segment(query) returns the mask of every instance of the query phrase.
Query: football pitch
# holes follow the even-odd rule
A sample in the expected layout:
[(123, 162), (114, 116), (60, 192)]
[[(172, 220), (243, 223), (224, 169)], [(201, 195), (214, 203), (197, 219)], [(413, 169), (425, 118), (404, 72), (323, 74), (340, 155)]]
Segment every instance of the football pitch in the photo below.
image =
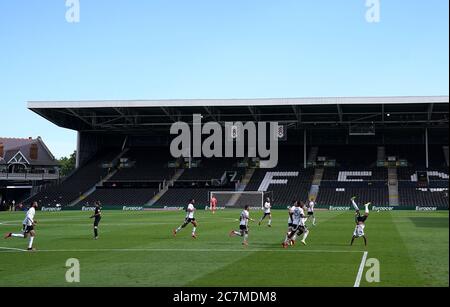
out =
[[(205, 211), (198, 211), (196, 217), (199, 223), (197, 241), (191, 238), (191, 225), (174, 238), (171, 231), (184, 221), (184, 212), (127, 212), (105, 211), (100, 228), (100, 241), (93, 240), (92, 222), (89, 218), (90, 213), (80, 212), (37, 213), (37, 235), (35, 242), (36, 252), (25, 252), (28, 240), (0, 238), (0, 287), (27, 286), (59, 286), (63, 287), (84, 286), (145, 286), (158, 287), (162, 286), (253, 287), (302, 287), (307, 286), (372, 287), (403, 286), (449, 286), (449, 212), (416, 212), (410, 211), (372, 212), (367, 222), (368, 248), (364, 246), (362, 239), (356, 241), (353, 247), (349, 246), (354, 227), (354, 216), (352, 212), (320, 211), (316, 213), (318, 226), (309, 228), (308, 246), (297, 245), (284, 250), (281, 246), (287, 229), (287, 211), (274, 211), (273, 228), (251, 222), (249, 247), (241, 246), (241, 238), (229, 237), (230, 230), (238, 228), (239, 210), (220, 211), (215, 215)], [(24, 213), (0, 213), (0, 233), (20, 231)], [(78, 259), (80, 264), (80, 283), (72, 284), (66, 282), (66, 261), (71, 258)], [(379, 263), (380, 282), (368, 282), (365, 277), (369, 268), (363, 260), (376, 259)], [(261, 212), (252, 211), (251, 218), (260, 219)]]

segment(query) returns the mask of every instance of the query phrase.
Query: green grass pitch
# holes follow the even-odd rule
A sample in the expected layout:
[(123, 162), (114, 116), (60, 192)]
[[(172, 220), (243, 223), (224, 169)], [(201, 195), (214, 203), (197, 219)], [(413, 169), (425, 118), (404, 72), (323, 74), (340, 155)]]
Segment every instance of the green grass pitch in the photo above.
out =
[[(215, 215), (205, 211), (196, 212), (199, 224), (197, 241), (192, 239), (190, 225), (174, 239), (171, 231), (183, 221), (185, 212), (125, 212), (105, 211), (100, 230), (100, 240), (94, 241), (92, 237), (92, 222), (89, 218), (90, 213), (82, 212), (37, 213), (36, 218), (39, 222), (35, 244), (37, 252), (30, 253), (21, 251), (28, 243), (22, 239), (0, 239), (0, 286), (230, 286), (335, 286), (354, 287), (365, 250), (369, 259), (376, 258), (380, 264), (381, 283), (368, 283), (365, 278), (367, 268), (362, 272), (361, 287), (392, 286), (449, 286), (449, 212), (422, 212), (402, 211), (371, 213), (366, 228), (369, 244), (366, 249), (361, 239), (351, 248), (349, 244), (354, 228), (353, 212), (317, 211), (318, 226), (310, 227), (311, 231), (307, 247), (298, 245), (286, 250), (281, 247), (287, 226), (287, 211), (274, 211), (274, 227), (260, 226), (252, 222), (250, 230), (250, 247), (244, 248), (241, 244), (241, 239), (228, 237), (229, 230), (238, 227), (239, 210), (220, 211)], [(0, 234), (20, 230), (24, 213), (0, 213)], [(81, 280), (80, 284), (69, 284), (65, 281), (66, 261), (69, 257), (80, 260)], [(252, 218), (259, 219), (262, 213), (253, 211)]]

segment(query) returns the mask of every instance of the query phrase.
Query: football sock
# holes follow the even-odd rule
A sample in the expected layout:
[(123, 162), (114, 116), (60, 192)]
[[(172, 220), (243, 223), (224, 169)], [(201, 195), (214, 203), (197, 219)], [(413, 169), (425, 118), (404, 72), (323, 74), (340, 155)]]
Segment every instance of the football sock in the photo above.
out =
[(244, 237), (244, 242), (247, 242), (248, 240), (248, 234), (245, 234)]
[(20, 238), (24, 238), (25, 236), (22, 234), (11, 234), (12, 237)]
[(31, 249), (33, 245), (34, 238), (32, 235), (29, 240), (29, 243), (28, 248)]
[(269, 221), (268, 225), (270, 226), (272, 223), (272, 219), (269, 219)]
[(95, 227), (94, 232), (95, 237), (98, 237), (98, 229), (96, 228)]
[(242, 234), (240, 232), (234, 231), (234, 234), (238, 236), (242, 236)]
[(371, 204), (366, 204), (365, 207), (365, 213), (368, 214), (369, 214), (369, 205)]
[(354, 200), (352, 200), (352, 202), (353, 206), (356, 211), (359, 211), (359, 207), (358, 206)]
[(306, 231), (303, 236), (303, 239), (301, 240), (305, 241), (307, 238), (309, 234), (309, 231)]
[(194, 236), (196, 232), (196, 227), (194, 227), (192, 233)]

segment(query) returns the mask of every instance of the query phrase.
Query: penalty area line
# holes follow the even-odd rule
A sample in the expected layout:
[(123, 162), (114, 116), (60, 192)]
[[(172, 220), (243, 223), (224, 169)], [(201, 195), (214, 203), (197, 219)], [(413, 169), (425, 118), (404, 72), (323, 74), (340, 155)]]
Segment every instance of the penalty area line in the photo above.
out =
[(366, 252), (368, 251), (364, 252), (362, 259), (355, 282), (354, 287), (356, 288), (360, 287), (361, 281), (365, 266), (367, 260), (368, 252)]

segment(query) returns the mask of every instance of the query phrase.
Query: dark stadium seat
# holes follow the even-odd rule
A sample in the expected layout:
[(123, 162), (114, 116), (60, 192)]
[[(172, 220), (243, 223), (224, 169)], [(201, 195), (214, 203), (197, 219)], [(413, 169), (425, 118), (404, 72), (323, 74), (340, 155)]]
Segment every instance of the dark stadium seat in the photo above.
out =
[(197, 209), (203, 206), (209, 206), (209, 192), (212, 190), (216, 191), (220, 191), (223, 189), (205, 189), (207, 188), (199, 189), (198, 188), (192, 189), (187, 188), (185, 189), (169, 189), (154, 205), (158, 207), (162, 207), (167, 206), (171, 207), (186, 206), (192, 198), (196, 200)]
[(408, 206), (431, 207), (437, 207), (448, 208), (448, 204), (449, 200), (448, 195), (448, 187), (444, 189), (426, 189), (407, 187), (403, 186), (399, 189), (400, 203), (401, 206)]
[(357, 168), (351, 167), (353, 168), (324, 168), (324, 175), (322, 180), (327, 181), (331, 181), (348, 180), (348, 182), (361, 181), (387, 181), (388, 177), (388, 172), (387, 168), (375, 168), (371, 169), (363, 168)]
[(389, 196), (387, 187), (383, 188), (366, 186), (367, 187), (347, 187), (343, 188), (329, 187), (322, 187), (321, 185), (317, 200), (317, 204), (320, 206), (350, 206), (351, 204), (350, 199), (354, 196), (358, 196), (358, 203), (363, 204), (369, 202), (376, 206), (389, 206)]
[(60, 184), (55, 186), (48, 187), (36, 195), (30, 198), (25, 201), (26, 204), (37, 201), (41, 207), (54, 207), (57, 205), (66, 206), (68, 205), (90, 189), (92, 188), (108, 174), (108, 168), (102, 168), (102, 163), (111, 162), (120, 152), (120, 150), (105, 150), (94, 157), (85, 165), (80, 168), (73, 174)]
[(286, 170), (278, 168), (274, 170), (266, 170), (262, 169), (256, 170), (250, 182), (246, 187), (246, 191), (258, 191), (265, 178), (268, 173), (274, 174), (273, 179), (277, 182), (266, 187), (267, 191), (273, 192), (273, 204), (278, 205), (287, 206), (291, 204), (293, 200), (301, 200), (306, 201), (309, 194), (314, 173), (314, 169), (292, 169)]
[(108, 188), (106, 189), (98, 189), (92, 194), (84, 200), (77, 205), (80, 206), (88, 206), (93, 205), (96, 201), (100, 201), (103, 206), (143, 206), (149, 202), (158, 192), (158, 189), (127, 189), (129, 188), (121, 189)]
[(128, 158), (129, 161), (133, 163), (133, 166), (129, 168), (122, 168), (108, 181), (162, 181), (170, 179), (175, 173), (175, 169), (171, 168), (168, 168), (168, 162), (173, 160), (168, 149), (166, 148), (154, 147), (148, 148), (132, 148), (125, 154), (123, 158)]
[(245, 168), (239, 168), (235, 165), (238, 163), (239, 159), (226, 158), (213, 158), (211, 159), (203, 159), (198, 167), (185, 170), (183, 174), (179, 179), (181, 181), (197, 181), (204, 180), (219, 179), (223, 176), (226, 171), (237, 172), (238, 176), (237, 180), (239, 180), (245, 172)]

